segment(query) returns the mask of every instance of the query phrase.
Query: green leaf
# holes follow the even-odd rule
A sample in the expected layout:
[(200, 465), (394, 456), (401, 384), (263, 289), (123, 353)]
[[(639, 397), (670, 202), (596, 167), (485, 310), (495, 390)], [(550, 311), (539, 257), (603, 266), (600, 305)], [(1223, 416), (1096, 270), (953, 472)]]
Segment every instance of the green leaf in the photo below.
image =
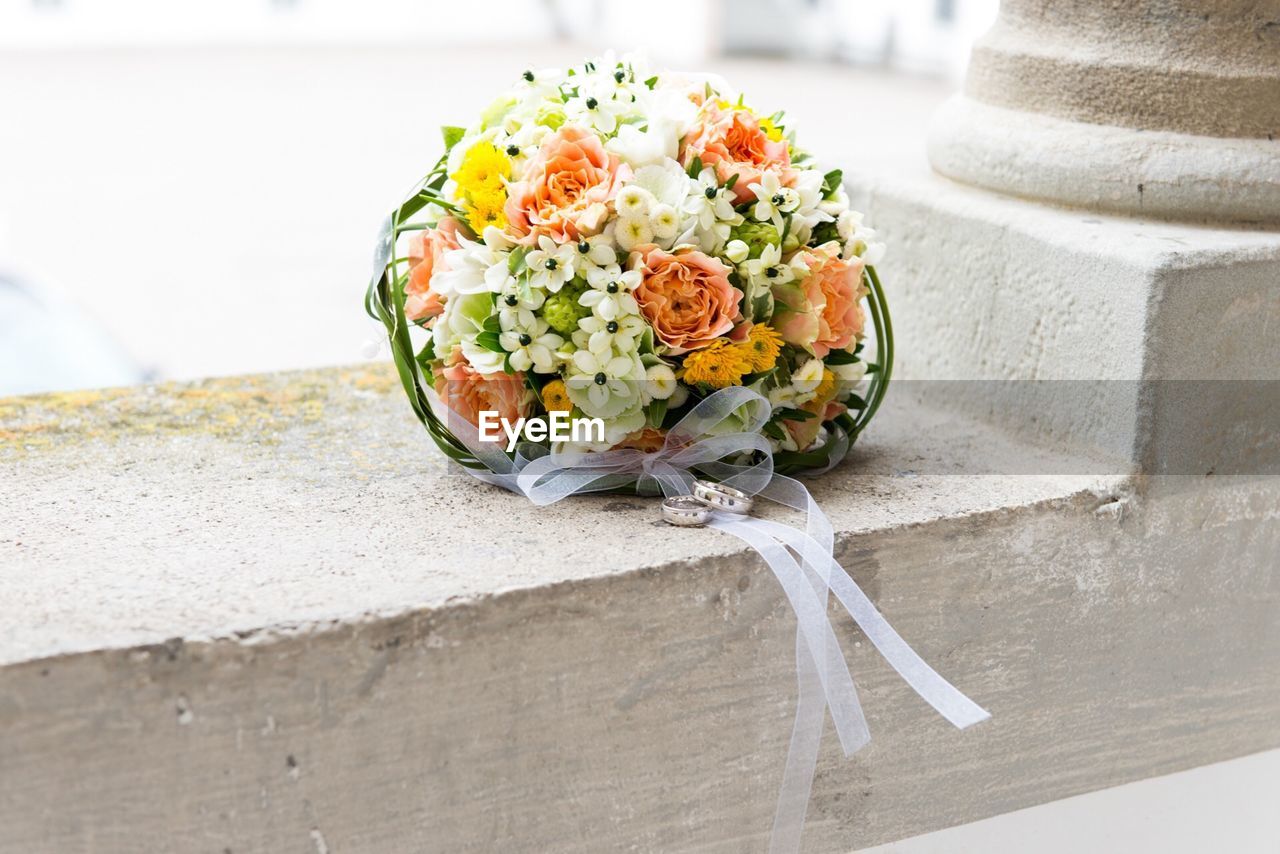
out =
[(865, 409), (866, 405), (866, 401), (860, 396), (855, 393), (851, 393), (846, 401), (846, 405), (851, 409), (860, 410)]
[(815, 413), (805, 410), (783, 407), (774, 410), (771, 420), (777, 421), (781, 420), (796, 421), (803, 421), (812, 419), (818, 417)]
[(480, 346), (493, 352), (504, 353), (505, 351), (502, 347), (499, 341), (499, 333), (487, 330), (478, 334), (476, 338), (476, 343)]
[(494, 314), (485, 319), (482, 326), (483, 331), (488, 332), (500, 333), (502, 331), (500, 321), (498, 315)]
[(723, 186), (725, 190), (732, 190), (736, 184), (739, 178), (739, 173), (733, 173)]
[(842, 178), (843, 174), (841, 169), (834, 169), (824, 175), (822, 189), (824, 199), (832, 199), (842, 184)]
[(664, 399), (662, 400), (653, 400), (648, 407), (647, 418), (648, 425), (654, 427), (661, 427), (668, 408), (668, 401)]
[(782, 427), (775, 422), (771, 421), (763, 425), (762, 430), (766, 435), (776, 440), (781, 441), (785, 439), (785, 433)]
[(453, 126), (443, 126), (441, 130), (446, 152), (450, 151), (465, 135), (465, 128)]
[(831, 350), (823, 360), (828, 365), (840, 365), (851, 364), (859, 361), (859, 359), (854, 353), (843, 350)]
[(516, 247), (509, 253), (508, 260), (508, 268), (511, 275), (517, 276), (527, 269), (526, 258), (527, 254), (531, 251), (528, 247)]
[(645, 86), (652, 91), (654, 89), (659, 79), (657, 75), (651, 77), (644, 81)]
[(700, 156), (695, 155), (689, 166), (688, 175), (693, 178), (697, 178), (700, 174), (702, 170), (702, 162)]

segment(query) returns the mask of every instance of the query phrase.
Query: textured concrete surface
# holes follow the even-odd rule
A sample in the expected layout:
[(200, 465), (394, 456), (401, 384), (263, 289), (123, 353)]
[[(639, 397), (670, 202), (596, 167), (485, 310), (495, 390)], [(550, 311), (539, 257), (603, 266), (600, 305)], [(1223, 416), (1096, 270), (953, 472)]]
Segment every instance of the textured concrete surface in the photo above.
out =
[[(652, 501), (603, 496), (537, 512), (514, 498), (443, 471), (382, 368), (212, 381), (189, 386), (0, 401), (0, 586), (0, 852), (41, 852), (752, 851), (763, 850), (793, 713), (793, 623), (767, 571), (724, 536), (655, 525)], [(817, 777), (805, 850), (847, 850), (1280, 744), (1280, 588), (1272, 568), (1280, 544), (1275, 481), (1193, 480), (1148, 499), (1114, 476), (959, 476), (999, 434), (901, 401), (889, 407), (864, 446), (815, 490), (838, 528), (840, 559), (919, 652), (996, 714), (994, 721), (960, 734), (932, 715), (843, 621), (838, 625), (874, 730), (873, 746), (846, 763), (829, 740)]]
[(1275, 0), (1169, 0), (1157, 3), (1100, 3), (1088, 0), (1003, 0), (996, 25), (975, 45), (962, 97), (942, 112), (931, 136), (930, 157), (935, 169), (957, 180), (1030, 198), (1128, 215), (1280, 226), (1280, 3)]
[[(591, 496), (541, 509), (450, 468), (413, 417), (388, 367), (375, 367), (202, 381), (193, 384), (48, 395), (0, 400), (0, 541), (4, 595), (0, 602), (0, 663), (89, 650), (164, 642), (168, 637), (216, 638), (369, 615), (374, 617), (689, 560), (692, 555), (741, 555), (740, 542), (708, 529), (675, 532), (658, 522), (656, 504), (638, 498)], [(814, 492), (842, 532), (875, 530), (1056, 499), (1121, 483), (1103, 463), (1080, 459), (1072, 466), (1035, 453), (1020, 466), (1065, 474), (988, 476), (990, 451), (1011, 444), (987, 428), (917, 407), (892, 406), (837, 476), (813, 483)]]

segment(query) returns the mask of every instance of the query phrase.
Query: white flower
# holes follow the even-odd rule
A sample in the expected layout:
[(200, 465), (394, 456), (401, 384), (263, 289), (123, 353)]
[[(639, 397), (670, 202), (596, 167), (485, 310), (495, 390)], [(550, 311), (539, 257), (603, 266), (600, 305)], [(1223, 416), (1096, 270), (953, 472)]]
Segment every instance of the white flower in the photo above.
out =
[(615, 199), (615, 207), (619, 216), (623, 218), (642, 218), (647, 216), (655, 200), (652, 194), (644, 188), (634, 184), (630, 184), (619, 191)]
[(754, 293), (761, 288), (769, 289), (776, 284), (785, 284), (795, 279), (795, 270), (789, 265), (782, 263), (781, 248), (770, 243), (764, 245), (759, 258), (746, 260), (740, 267), (747, 277)]
[(796, 190), (782, 186), (777, 174), (772, 171), (767, 171), (762, 175), (760, 183), (750, 183), (749, 188), (756, 196), (758, 200), (753, 210), (753, 216), (758, 221), (772, 221), (781, 233), (784, 229), (781, 214), (794, 212), (800, 204), (800, 197)]
[(455, 295), (487, 292), (500, 293), (509, 285), (508, 252), (512, 244), (498, 230), (491, 227), (485, 230), (483, 242), (475, 242), (459, 236), (459, 249), (451, 250), (444, 255), (444, 269), (439, 269), (432, 275), (431, 288), (443, 298), (447, 299)]
[(788, 384), (773, 388), (768, 393), (768, 399), (773, 408), (795, 408), (797, 401), (797, 390), (793, 384)]
[(637, 354), (619, 354), (614, 351), (595, 353), (589, 350), (579, 349), (574, 352), (567, 367), (566, 388), (571, 400), (590, 417), (613, 418), (641, 406), (641, 387), (644, 377), (644, 368)]
[(875, 230), (863, 224), (863, 213), (847, 209), (836, 218), (837, 232), (844, 245), (844, 257), (860, 256), (867, 264), (877, 264), (883, 257), (885, 250), (885, 243), (873, 240), (877, 233)]
[(624, 316), (638, 314), (639, 309), (635, 299), (631, 293), (641, 282), (642, 276), (639, 271), (630, 270), (623, 272), (617, 264), (606, 267), (602, 267), (589, 271), (588, 282), (590, 289), (583, 293), (579, 299), (579, 304), (591, 309), (596, 316), (608, 321)]
[(534, 287), (556, 293), (574, 276), (575, 265), (579, 259), (576, 244), (568, 243), (558, 246), (548, 235), (541, 235), (538, 240), (538, 248), (531, 251), (524, 257), (529, 273), (530, 284)]
[(859, 361), (843, 364), (827, 366), (835, 375), (839, 381), (839, 396), (842, 397), (855, 390), (867, 373), (867, 363)]
[(680, 407), (688, 400), (689, 394), (688, 388), (682, 384), (678, 384), (672, 394), (668, 399), (668, 409), (674, 409)]
[(675, 237), (679, 229), (680, 221), (678, 212), (673, 206), (666, 204), (657, 204), (649, 213), (649, 224), (656, 239), (666, 241)]
[(578, 349), (587, 349), (597, 354), (612, 351), (624, 354), (636, 352), (640, 341), (647, 329), (647, 325), (638, 314), (630, 314), (611, 321), (594, 315), (579, 320), (579, 329), (573, 333), (573, 340)]
[(546, 296), (544, 291), (532, 287), (527, 278), (508, 277), (503, 289), (499, 293), (497, 306), (501, 310), (519, 308), (537, 310), (544, 304)]
[(614, 235), (619, 247), (625, 251), (629, 251), (640, 245), (651, 243), (654, 237), (652, 229), (648, 222), (647, 218), (638, 218), (632, 219), (623, 217), (618, 220), (615, 228)]
[(613, 238), (611, 234), (606, 232), (579, 240), (575, 247), (578, 253), (579, 260), (576, 266), (579, 273), (583, 275), (588, 275), (590, 270), (597, 267), (605, 267), (617, 263), (617, 256), (613, 246)]
[(681, 166), (673, 158), (667, 158), (660, 163), (646, 166), (637, 170), (629, 183), (648, 192), (653, 200), (652, 204), (664, 204), (676, 207), (680, 206), (688, 193), (690, 180)]
[(704, 253), (716, 254), (729, 237), (731, 227), (740, 224), (744, 218), (734, 211), (732, 192), (720, 186), (714, 169), (707, 168), (702, 170), (696, 179), (686, 179), (686, 196), (680, 207), (684, 214), (692, 220), (688, 225), (684, 234), (677, 238), (677, 243), (697, 243)]
[(681, 135), (677, 135), (664, 124), (656, 123), (651, 119), (647, 130), (642, 130), (635, 125), (625, 124), (618, 128), (617, 135), (606, 142), (606, 148), (609, 152), (617, 155), (634, 168), (638, 168), (672, 159), (676, 156)]
[(684, 203), (685, 212), (696, 218), (700, 227), (708, 230), (718, 221), (725, 221), (733, 219), (735, 215), (730, 191), (720, 186), (715, 170), (709, 167), (703, 169), (697, 178), (689, 180), (688, 194)]
[(811, 395), (822, 382), (825, 367), (822, 359), (811, 358), (798, 368), (792, 375), (792, 384), (800, 396)]
[(801, 170), (796, 175), (793, 186), (797, 201), (792, 220), (792, 229), (802, 244), (807, 242), (814, 226), (820, 223), (833, 221), (835, 217), (823, 209), (822, 189), (824, 178), (818, 170)]
[(749, 257), (750, 248), (745, 242), (736, 239), (728, 242), (724, 250), (725, 257), (734, 264), (740, 264)]
[(499, 344), (509, 355), (511, 367), (518, 371), (533, 370), (540, 373), (550, 373), (556, 370), (554, 353), (564, 342), (562, 337), (550, 332), (548, 323), (528, 309), (505, 308), (499, 311), (499, 320), (502, 330), (499, 336)]
[(678, 384), (673, 369), (665, 364), (656, 364), (649, 367), (646, 371), (646, 393), (651, 399), (660, 400), (669, 400), (676, 391)]
[(606, 135), (612, 134), (618, 128), (621, 118), (638, 111), (630, 96), (616, 98), (615, 93), (606, 81), (613, 81), (609, 76), (601, 79), (581, 79), (578, 85), (578, 93), (565, 103), (565, 113), (572, 122), (589, 127)]

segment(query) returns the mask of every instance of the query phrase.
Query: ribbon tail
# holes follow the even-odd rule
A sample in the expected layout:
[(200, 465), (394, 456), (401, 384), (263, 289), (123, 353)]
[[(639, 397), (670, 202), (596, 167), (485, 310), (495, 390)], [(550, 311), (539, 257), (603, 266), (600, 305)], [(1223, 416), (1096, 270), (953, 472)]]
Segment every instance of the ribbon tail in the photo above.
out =
[(717, 512), (707, 526), (733, 534), (747, 543), (764, 559), (779, 582), (796, 616), (799, 630), (802, 634), (808, 656), (814, 661), (845, 756), (850, 755), (870, 742), (870, 733), (849, 671), (823, 604), (794, 558), (779, 542), (764, 529), (765, 520), (752, 517), (732, 518)]
[[(895, 670), (920, 696), (953, 725), (962, 729), (990, 718), (989, 713), (961, 692), (928, 665), (897, 633), (856, 583), (833, 557), (828, 557), (829, 582), (831, 590), (871, 642)], [(806, 534), (782, 524), (759, 519), (761, 529), (803, 555), (808, 547)]]
[(788, 854), (799, 851), (803, 828), (820, 749), (827, 704), (817, 663), (810, 654), (799, 630), (796, 639), (796, 659), (798, 690), (796, 714), (769, 843), (769, 854)]

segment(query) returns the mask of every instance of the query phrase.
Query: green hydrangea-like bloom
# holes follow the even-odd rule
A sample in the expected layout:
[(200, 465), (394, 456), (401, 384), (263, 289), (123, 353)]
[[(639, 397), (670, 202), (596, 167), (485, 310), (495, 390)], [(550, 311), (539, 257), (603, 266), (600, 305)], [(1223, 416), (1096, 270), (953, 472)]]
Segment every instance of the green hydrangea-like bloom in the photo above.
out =
[(755, 259), (760, 257), (765, 246), (770, 245), (777, 246), (781, 243), (778, 232), (773, 224), (766, 222), (757, 222), (748, 220), (739, 225), (732, 228), (730, 232), (730, 240), (742, 240), (749, 248), (749, 258)]
[(567, 339), (578, 329), (578, 321), (590, 315), (592, 310), (579, 304), (579, 298), (586, 290), (588, 286), (580, 280), (575, 279), (566, 284), (559, 292), (548, 295), (542, 308), (543, 317), (553, 329)]

